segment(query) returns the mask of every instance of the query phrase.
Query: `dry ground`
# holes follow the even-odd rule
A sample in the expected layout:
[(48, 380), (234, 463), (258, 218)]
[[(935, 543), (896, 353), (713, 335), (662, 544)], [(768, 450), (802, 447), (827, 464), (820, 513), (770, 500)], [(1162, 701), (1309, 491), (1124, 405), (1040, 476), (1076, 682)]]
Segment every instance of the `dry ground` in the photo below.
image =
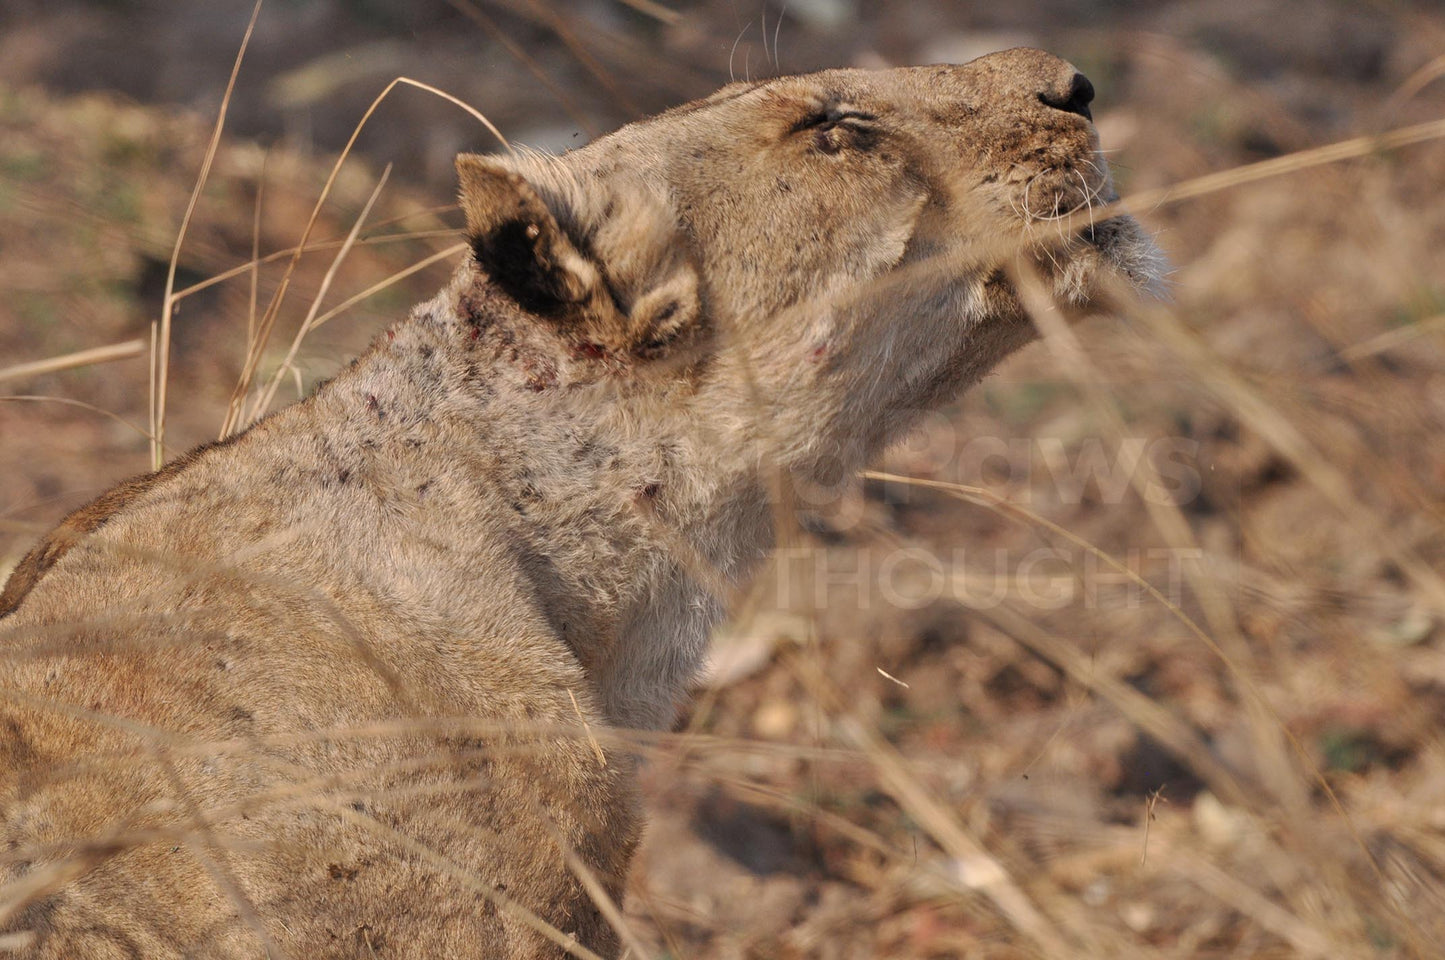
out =
[[(651, 753), (645, 774), (652, 824), (629, 891), (628, 923), (655, 958), (1235, 957), (1426, 958), (1445, 955), (1445, 444), (1445, 141), (1359, 149), (1354, 159), (1311, 166), (1310, 147), (1445, 118), (1445, 19), (1422, 8), (1277, 3), (1173, 5), (1070, 37), (1068, 50), (1100, 87), (1097, 121), (1129, 196), (1287, 154), (1289, 169), (1178, 200), (1155, 195), (1144, 215), (1177, 262), (1171, 306), (1094, 319), (1029, 349), (890, 455), (874, 477), (807, 492), (786, 549), (720, 643), (715, 675), (676, 736)], [(0, 367), (150, 335), (179, 222), (209, 135), (208, 120), (90, 95), (70, 99), (14, 86), (0, 92)], [(54, 400), (0, 401), (0, 566), (69, 508), (148, 464), (146, 364), (144, 358), (0, 381), (0, 393), (79, 400), (132, 423)], [(215, 434), (243, 361), (252, 299), (248, 272), (186, 300), (176, 320), (168, 442), (176, 451)], [(179, 262), (183, 288), (247, 260), (264, 152), (241, 140), (223, 145)], [(321, 310), (448, 245), (447, 187), (388, 187), (362, 236), (409, 230), (421, 236), (353, 247)], [(295, 244), (331, 164), (281, 147), (265, 158), (259, 246), (264, 254)], [(362, 302), (306, 339), (297, 366), (302, 388), (439, 281), (444, 263)], [(956, 34), (960, 50), (989, 37), (843, 3), (852, 13), (846, 60), (906, 60)], [(728, 44), (717, 4), (672, 27), (616, 31), (625, 42), (665, 52)], [(358, 161), (345, 168), (313, 238), (343, 238), (380, 174)], [(336, 246), (307, 255), (260, 373), (271, 375), (330, 263)], [(827, 33), (798, 29), (795, 67), (827, 56)], [(282, 276), (284, 256), (258, 274), (261, 310)], [(608, 39), (599, 66), (638, 83)], [(546, 66), (566, 47), (537, 37)]]

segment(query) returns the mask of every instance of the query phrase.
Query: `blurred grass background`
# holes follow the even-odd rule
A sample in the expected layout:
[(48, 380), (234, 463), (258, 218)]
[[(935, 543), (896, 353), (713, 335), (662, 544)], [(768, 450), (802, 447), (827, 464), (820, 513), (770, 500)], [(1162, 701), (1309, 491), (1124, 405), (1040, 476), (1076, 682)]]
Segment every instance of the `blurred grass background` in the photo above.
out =
[[(712, 682), (644, 775), (651, 825), (628, 895), (629, 922), (656, 958), (1437, 957), (1445, 954), (1445, 605), (1445, 443), (1445, 144), (1433, 140), (1161, 204), (1143, 215), (1177, 264), (1169, 308), (1089, 320), (1075, 330), (1087, 360), (1036, 344), (912, 436), (879, 466), (897, 478), (843, 483), (800, 521), (806, 537), (764, 576), (760, 607), (722, 634)], [(558, 150), (729, 80), (834, 66), (960, 61), (1013, 44), (1040, 45), (1074, 61), (1097, 85), (1096, 122), (1125, 196), (1330, 143), (1445, 117), (1445, 15), (1435, 3), (1280, 0), (980, 4), (851, 0), (671, 3), (537, 0), (272, 0), (264, 8), (236, 86), (226, 133), (178, 263), (178, 290), (296, 244), (333, 162), (371, 100), (398, 74), (431, 83), (475, 105), (512, 140)], [(0, 367), (150, 336), (175, 239), (251, 5), (245, 2), (0, 0)], [(65, 512), (147, 465), (147, 362), (143, 358), (0, 380), (0, 419), (0, 571)], [(387, 187), (321, 306), (324, 311), (455, 242), (451, 155), (495, 143), (465, 111), (416, 89), (398, 89), (367, 124), (324, 209), (312, 240), (343, 238), (390, 162)], [(168, 442), (174, 453), (215, 435), (245, 356), (249, 324), (280, 282), (285, 255), (185, 297), (175, 318)], [(368, 297), (308, 337), (281, 400), (323, 377), (446, 276), (448, 260)], [(305, 255), (262, 374), (272, 374), (334, 255), (336, 245)]]

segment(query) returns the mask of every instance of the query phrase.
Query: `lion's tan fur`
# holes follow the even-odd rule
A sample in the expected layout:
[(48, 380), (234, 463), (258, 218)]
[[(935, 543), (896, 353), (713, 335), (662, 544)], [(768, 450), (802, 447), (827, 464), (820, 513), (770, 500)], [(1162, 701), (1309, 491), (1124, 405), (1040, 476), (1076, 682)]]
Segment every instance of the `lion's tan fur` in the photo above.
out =
[[(553, 957), (565, 952), (544, 930), (615, 957), (618, 942), (568, 856), (618, 899), (639, 828), (628, 753), (605, 730), (668, 727), (723, 609), (712, 580), (743, 584), (771, 546), (773, 477), (856, 469), (925, 410), (970, 385), (1032, 333), (994, 258), (967, 255), (983, 241), (1024, 236), (1040, 199), (1068, 208), (1111, 192), (1089, 123), (1064, 108), (1073, 68), (1037, 51), (1008, 51), (959, 67), (833, 72), (732, 86), (563, 156), (460, 157), (462, 200), (474, 251), (450, 284), (312, 397), (151, 477), (130, 482), (68, 520), (23, 561), (0, 599), (0, 903), (0, 930), (31, 938), (28, 955), (49, 958), (206, 956)], [(1041, 256), (1063, 301), (1085, 304), (1100, 269), (1144, 285), (1158, 279), (1152, 246), (1132, 221), (1114, 220)]]

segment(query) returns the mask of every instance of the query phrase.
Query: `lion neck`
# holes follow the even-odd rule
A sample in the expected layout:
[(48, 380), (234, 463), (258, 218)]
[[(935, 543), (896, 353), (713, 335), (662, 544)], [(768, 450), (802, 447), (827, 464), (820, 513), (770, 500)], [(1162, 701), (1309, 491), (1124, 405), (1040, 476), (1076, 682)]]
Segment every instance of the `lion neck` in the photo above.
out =
[[(372, 441), (396, 460), (425, 457), (412, 437), (426, 425), (451, 447), (445, 460), (457, 484), (476, 492), (476, 517), (450, 516), (447, 535), (474, 541), (504, 533), (553, 578), (547, 613), (594, 683), (609, 720), (620, 726), (654, 728), (668, 726), (704, 656), (709, 632), (727, 612), (727, 597), (743, 589), (773, 546), (776, 498), (803, 484), (830, 483), (862, 467), (941, 394), (936, 381), (969, 343), (960, 326), (894, 324), (896, 300), (833, 311), (829, 324), (775, 324), (767, 342), (745, 330), (702, 346), (693, 361), (658, 372), (647, 361), (611, 355), (583, 341), (568, 341), (464, 268), (448, 288), (379, 340), (371, 353), (328, 391), (345, 393), (366, 428), (392, 434)], [(884, 395), (874, 385), (901, 384), (901, 391)], [(927, 332), (910, 340), (899, 333), (918, 326)]]

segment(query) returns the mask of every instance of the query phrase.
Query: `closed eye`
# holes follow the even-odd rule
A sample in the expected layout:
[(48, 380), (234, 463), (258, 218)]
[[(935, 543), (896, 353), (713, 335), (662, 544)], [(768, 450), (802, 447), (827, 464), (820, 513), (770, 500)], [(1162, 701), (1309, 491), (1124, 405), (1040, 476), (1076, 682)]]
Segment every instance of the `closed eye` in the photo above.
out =
[(793, 126), (793, 133), (806, 130), (825, 131), (841, 125), (850, 125), (861, 127), (877, 119), (876, 115), (866, 111), (835, 106), (832, 106), (812, 112), (804, 117)]

